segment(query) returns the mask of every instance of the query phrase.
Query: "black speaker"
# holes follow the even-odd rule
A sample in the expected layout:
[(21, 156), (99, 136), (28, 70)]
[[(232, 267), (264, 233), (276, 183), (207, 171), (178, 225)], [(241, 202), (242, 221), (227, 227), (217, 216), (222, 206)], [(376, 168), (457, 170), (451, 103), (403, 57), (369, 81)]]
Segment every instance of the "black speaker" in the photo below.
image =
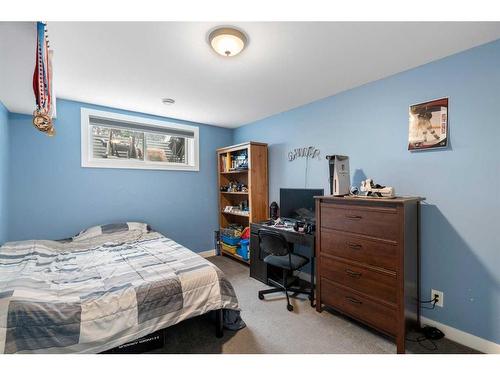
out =
[(272, 202), (270, 206), (270, 211), (269, 215), (271, 219), (276, 220), (279, 216), (279, 207), (277, 203), (276, 202)]

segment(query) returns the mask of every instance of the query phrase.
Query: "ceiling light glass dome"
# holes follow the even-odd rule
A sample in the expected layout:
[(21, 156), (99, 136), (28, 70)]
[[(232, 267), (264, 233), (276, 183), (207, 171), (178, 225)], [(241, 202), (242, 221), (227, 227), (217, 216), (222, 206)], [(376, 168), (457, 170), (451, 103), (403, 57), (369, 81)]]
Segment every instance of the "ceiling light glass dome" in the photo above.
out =
[(245, 47), (247, 40), (246, 36), (240, 31), (234, 28), (228, 27), (222, 27), (214, 30), (210, 33), (209, 38), (209, 42), (212, 48), (219, 54), (226, 57), (230, 57), (235, 56), (241, 52)]

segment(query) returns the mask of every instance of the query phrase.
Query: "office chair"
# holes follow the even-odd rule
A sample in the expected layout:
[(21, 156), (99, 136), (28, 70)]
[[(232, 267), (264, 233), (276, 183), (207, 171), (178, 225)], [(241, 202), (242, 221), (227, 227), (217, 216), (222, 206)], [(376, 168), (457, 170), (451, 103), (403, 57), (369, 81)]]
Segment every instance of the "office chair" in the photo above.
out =
[(288, 278), (291, 273), (292, 277), (294, 272), (309, 262), (308, 258), (293, 253), (288, 242), (282, 234), (271, 231), (261, 229), (258, 233), (260, 246), (259, 249), (259, 259), (263, 260), (266, 264), (282, 269), (283, 278), (282, 284), (269, 278), (268, 282), (277, 287), (270, 289), (258, 291), (258, 298), (263, 301), (265, 293), (267, 294), (284, 291), (287, 299), (287, 307), (288, 311), (293, 311), (293, 307), (290, 303), (288, 292), (299, 293), (303, 293), (311, 295), (312, 291), (299, 288), (290, 287), (297, 279), (296, 277), (292, 282), (288, 282)]

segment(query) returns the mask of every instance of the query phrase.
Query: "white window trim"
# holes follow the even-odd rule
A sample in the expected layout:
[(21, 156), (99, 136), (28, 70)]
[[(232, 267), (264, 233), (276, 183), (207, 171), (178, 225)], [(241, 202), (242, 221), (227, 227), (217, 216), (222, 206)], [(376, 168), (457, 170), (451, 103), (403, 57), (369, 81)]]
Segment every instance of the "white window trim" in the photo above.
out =
[[(87, 168), (112, 168), (135, 169), (169, 170), (190, 171), (199, 171), (199, 128), (195, 126), (177, 124), (175, 123), (134, 116), (120, 114), (112, 112), (102, 111), (86, 108), (81, 108), (81, 166)], [(188, 148), (188, 159), (195, 162), (191, 165), (181, 165), (177, 163), (157, 162), (133, 160), (101, 159), (93, 159), (92, 154), (90, 116), (97, 116), (120, 121), (140, 123), (159, 128), (166, 128), (192, 131), (194, 135), (192, 148)]]

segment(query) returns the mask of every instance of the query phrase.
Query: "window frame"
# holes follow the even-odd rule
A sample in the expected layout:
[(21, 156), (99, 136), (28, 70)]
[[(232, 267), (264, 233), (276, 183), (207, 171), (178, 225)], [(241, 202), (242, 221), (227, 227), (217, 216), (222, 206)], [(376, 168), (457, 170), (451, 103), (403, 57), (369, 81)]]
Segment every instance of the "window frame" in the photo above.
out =
[[(138, 169), (161, 170), (194, 171), (199, 171), (199, 128), (195, 126), (187, 125), (141, 117), (121, 114), (113, 112), (103, 111), (86, 108), (81, 108), (81, 167), (88, 168)], [(132, 123), (144, 124), (146, 126), (162, 129), (166, 128), (171, 129), (188, 131), (193, 133), (193, 142), (186, 142), (193, 145), (187, 148), (187, 155), (188, 163), (184, 164), (168, 162), (149, 161), (145, 158), (147, 153), (146, 146), (146, 136), (147, 130), (141, 130), (139, 125), (135, 131), (144, 131), (144, 160), (118, 159), (97, 159), (93, 157), (92, 148), (92, 126), (90, 122), (91, 115), (107, 119)]]

